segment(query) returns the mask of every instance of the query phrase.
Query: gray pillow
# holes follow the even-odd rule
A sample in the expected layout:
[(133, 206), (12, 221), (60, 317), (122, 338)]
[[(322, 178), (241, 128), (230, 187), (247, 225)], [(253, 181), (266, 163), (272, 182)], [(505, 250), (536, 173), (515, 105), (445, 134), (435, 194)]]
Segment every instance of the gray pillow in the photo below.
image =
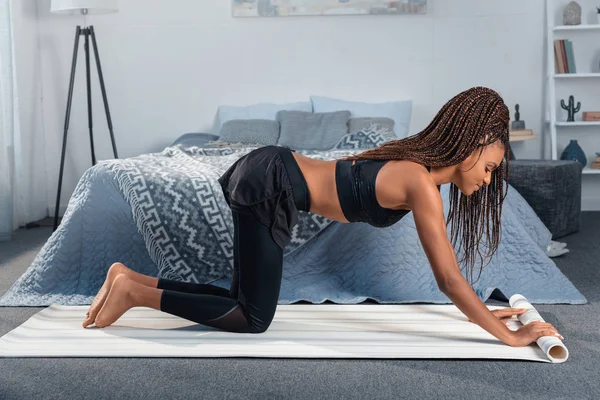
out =
[(350, 112), (346, 110), (341, 111), (318, 113), (313, 113), (302, 111), (282, 110), (277, 113), (277, 120), (280, 122), (281, 130), (278, 144), (289, 147), (293, 149), (308, 150), (327, 150), (332, 148), (347, 132), (348, 128), (347, 124), (350, 117)]
[(213, 134), (205, 133), (197, 132), (199, 133), (191, 132), (193, 133), (188, 133), (181, 136), (176, 139), (171, 146), (180, 145), (184, 147), (188, 147), (195, 146), (202, 147), (209, 141), (218, 139), (218, 136)]
[(238, 143), (258, 143), (268, 145), (275, 145), (279, 137), (279, 122), (274, 120), (254, 119), (243, 120), (239, 119), (225, 122), (222, 127), (220, 133), (219, 140), (227, 142)]
[(250, 143), (232, 142), (224, 141), (220, 140), (215, 140), (207, 142), (204, 146), (204, 148), (236, 148), (257, 147), (262, 147), (265, 145), (258, 143)]
[(355, 133), (367, 128), (374, 124), (384, 127), (393, 132), (394, 130), (395, 121), (393, 119), (384, 117), (360, 117), (358, 118), (351, 118), (348, 122), (348, 126), (349, 128), (348, 133)]

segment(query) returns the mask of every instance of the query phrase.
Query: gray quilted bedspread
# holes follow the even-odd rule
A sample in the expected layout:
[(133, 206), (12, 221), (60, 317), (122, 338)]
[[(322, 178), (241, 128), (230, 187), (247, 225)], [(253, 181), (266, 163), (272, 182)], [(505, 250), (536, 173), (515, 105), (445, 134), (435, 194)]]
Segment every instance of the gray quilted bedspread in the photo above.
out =
[[(103, 161), (85, 172), (74, 191), (62, 222), (37, 255), (31, 265), (0, 300), (0, 306), (47, 306), (54, 303), (68, 305), (90, 304), (101, 285), (111, 264), (118, 261), (143, 274), (191, 282), (210, 283), (228, 287), (231, 275), (233, 226), (231, 216), (217, 179), (233, 162), (254, 148), (209, 148), (170, 146), (161, 152), (120, 160)], [(375, 228), (363, 223), (341, 224), (310, 213), (300, 212), (299, 222), (285, 251), (280, 305), (303, 300), (318, 303), (328, 300), (338, 303), (357, 303), (369, 299), (382, 303), (450, 303), (449, 299), (439, 291), (417, 235), (411, 213), (392, 227)], [(504, 208), (501, 243), (497, 254), (473, 288), (482, 300), (487, 300), (496, 288), (500, 297), (521, 293), (533, 303), (586, 303), (586, 299), (560, 271), (544, 251), (551, 238), (551, 234), (516, 190), (510, 190)], [(313, 158), (332, 159), (341, 157), (359, 150), (335, 150), (331, 151), (298, 151)], [(448, 204), (448, 186), (442, 186), (441, 193), (447, 210)]]

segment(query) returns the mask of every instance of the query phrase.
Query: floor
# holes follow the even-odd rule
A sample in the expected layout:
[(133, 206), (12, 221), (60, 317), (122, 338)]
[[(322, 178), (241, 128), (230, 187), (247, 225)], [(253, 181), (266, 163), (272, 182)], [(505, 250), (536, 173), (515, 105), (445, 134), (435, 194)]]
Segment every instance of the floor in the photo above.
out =
[[(197, 399), (396, 399), (400, 398), (421, 399), (595, 399), (600, 397), (600, 212), (588, 212), (583, 214), (581, 231), (558, 240), (568, 242), (570, 253), (554, 260), (561, 270), (587, 298), (590, 303), (583, 305), (535, 305), (543, 317), (557, 327), (565, 337), (565, 343), (570, 352), (570, 359), (564, 364), (551, 364), (528, 362), (473, 360), (331, 360), (235, 358), (231, 359), (141, 358), (0, 358), (0, 399), (61, 399), (74, 398), (113, 399)], [(17, 230), (12, 242), (0, 243), (0, 296), (24, 272), (51, 233), (51, 227)], [(0, 307), (0, 336), (14, 329), (42, 308), (28, 307)], [(491, 300), (488, 304), (503, 304)]]

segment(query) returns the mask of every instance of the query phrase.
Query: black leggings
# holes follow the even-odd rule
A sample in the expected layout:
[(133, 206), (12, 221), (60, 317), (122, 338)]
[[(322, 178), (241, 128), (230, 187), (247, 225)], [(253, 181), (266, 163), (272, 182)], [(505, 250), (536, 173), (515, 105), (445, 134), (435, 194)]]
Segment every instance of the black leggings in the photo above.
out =
[[(261, 333), (266, 331), (273, 319), (278, 301), (282, 276), (283, 250), (273, 239), (270, 228), (261, 223), (251, 212), (232, 211), (234, 226), (234, 263), (232, 280), (230, 290), (213, 285), (190, 283), (159, 278), (157, 288), (164, 289), (161, 299), (161, 311), (192, 321), (226, 331), (244, 333)], [(290, 152), (281, 155), (293, 190), (294, 203), (298, 210), (310, 210), (308, 188), (299, 168)]]

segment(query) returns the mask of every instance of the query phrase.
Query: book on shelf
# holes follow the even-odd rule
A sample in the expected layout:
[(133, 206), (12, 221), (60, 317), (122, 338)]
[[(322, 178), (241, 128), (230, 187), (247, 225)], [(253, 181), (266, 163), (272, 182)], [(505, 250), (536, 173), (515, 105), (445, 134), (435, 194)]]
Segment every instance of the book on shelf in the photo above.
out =
[(554, 40), (554, 50), (555, 72), (559, 74), (572, 73), (576, 73), (576, 67), (574, 55), (573, 44), (570, 40), (566, 39), (562, 39), (558, 40)]
[(600, 156), (598, 156), (592, 163), (591, 169), (600, 169)]
[(582, 120), (585, 121), (600, 121), (600, 111), (596, 111), (592, 112), (583, 112)]

